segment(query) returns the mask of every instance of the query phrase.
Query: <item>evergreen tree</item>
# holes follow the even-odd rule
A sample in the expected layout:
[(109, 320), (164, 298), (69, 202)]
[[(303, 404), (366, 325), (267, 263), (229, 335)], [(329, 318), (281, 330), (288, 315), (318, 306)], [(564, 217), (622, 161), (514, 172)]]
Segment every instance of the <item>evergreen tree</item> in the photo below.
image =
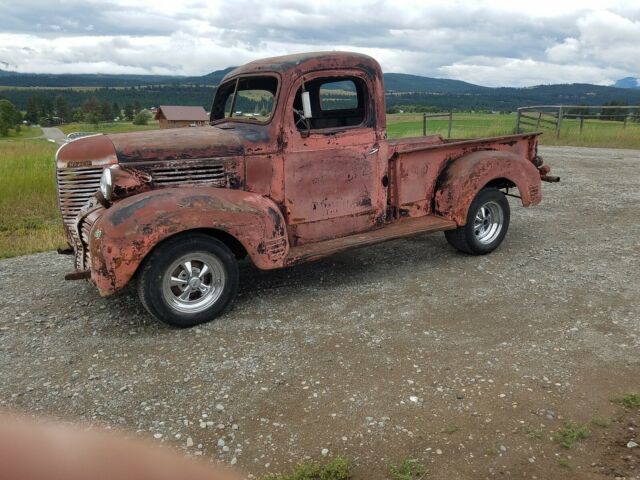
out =
[(139, 113), (141, 110), (141, 105), (139, 101), (137, 99), (134, 103), (133, 107), (134, 113)]
[(7, 136), (11, 127), (19, 131), (19, 127), (18, 126), (21, 120), (21, 115), (14, 105), (8, 100), (4, 99), (0, 99), (0, 136)]
[(105, 121), (109, 122), (113, 120), (113, 113), (111, 108), (111, 104), (107, 101), (106, 100), (102, 103), (100, 111), (100, 118), (104, 121)]
[(32, 94), (27, 100), (26, 112), (25, 119), (29, 122), (34, 124), (38, 122), (39, 116), (39, 110), (40, 110), (38, 97)]
[(80, 123), (84, 121), (84, 113), (82, 109), (80, 108), (75, 108), (72, 113), (72, 120), (75, 122)]
[[(624, 117), (628, 115), (628, 110), (624, 108), (609, 108), (607, 109), (602, 109), (602, 112), (600, 116), (600, 120), (605, 120), (624, 121)], [(616, 101), (611, 101), (603, 104), (603, 106), (617, 107), (618, 106), (624, 106), (626, 102)]]
[(63, 96), (60, 95), (55, 98), (55, 112), (58, 117), (62, 119), (63, 122), (68, 122), (70, 115), (69, 107), (66, 100)]
[(85, 114), (94, 114), (95, 116), (99, 116), (101, 112), (101, 105), (99, 101), (95, 96), (92, 96), (85, 101), (82, 106), (82, 109)]
[(121, 111), (120, 107), (117, 102), (114, 102), (112, 108), (113, 115), (116, 117), (121, 117)]
[(131, 104), (127, 103), (124, 108), (124, 115), (126, 119), (127, 120), (132, 121), (134, 117), (134, 113), (133, 108)]
[(53, 116), (54, 112), (54, 106), (51, 97), (47, 96), (43, 100), (40, 105), (41, 106), (40, 115), (41, 117), (45, 117), (48, 118)]

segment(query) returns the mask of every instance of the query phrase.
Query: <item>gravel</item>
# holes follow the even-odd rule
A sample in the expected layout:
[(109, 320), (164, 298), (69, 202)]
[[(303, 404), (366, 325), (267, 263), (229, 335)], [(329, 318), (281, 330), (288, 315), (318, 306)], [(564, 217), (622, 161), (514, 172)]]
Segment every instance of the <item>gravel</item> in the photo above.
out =
[[(182, 449), (186, 455), (232, 464), (254, 476), (287, 470), (303, 459), (347, 455), (360, 478), (384, 478), (387, 463), (414, 457), (426, 465), (432, 478), (483, 478), (501, 474), (545, 478), (566, 473), (558, 463), (559, 447), (550, 440), (554, 430), (568, 420), (588, 423), (592, 415), (627, 415), (619, 446), (627, 456), (640, 450), (628, 448), (630, 416), (608, 398), (638, 389), (640, 375), (640, 190), (637, 185), (640, 151), (557, 147), (539, 149), (563, 182), (544, 186), (544, 201), (539, 207), (524, 209), (512, 201), (512, 227), (502, 247), (487, 257), (469, 257), (452, 251), (441, 234), (405, 239), (341, 254), (315, 263), (275, 272), (260, 272), (247, 263), (241, 264), (241, 291), (233, 309), (217, 321), (189, 330), (173, 330), (148, 317), (131, 289), (104, 300), (85, 282), (64, 282), (63, 275), (72, 268), (70, 258), (50, 252), (0, 261), (0, 363), (0, 408), (135, 432), (151, 441)], [(572, 473), (596, 478), (612, 457), (605, 455), (610, 442), (598, 432), (571, 452)]]

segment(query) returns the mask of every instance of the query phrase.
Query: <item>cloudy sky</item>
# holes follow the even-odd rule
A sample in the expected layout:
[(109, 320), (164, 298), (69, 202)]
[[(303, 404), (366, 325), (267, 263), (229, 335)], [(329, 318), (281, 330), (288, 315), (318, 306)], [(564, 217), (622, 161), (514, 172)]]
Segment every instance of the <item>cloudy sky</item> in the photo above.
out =
[(188, 1), (140, 0), (64, 0), (58, 1), (0, 0), (0, 68), (25, 72), (70, 73), (141, 73), (199, 75), (262, 57), (306, 51), (331, 50), (350, 50), (370, 54), (380, 61), (385, 71), (459, 79), (487, 86), (525, 86), (548, 83), (583, 82), (609, 84), (625, 76), (640, 76), (640, 0), (614, 1), (535, 0), (522, 2), (511, 0), (482, 1), (460, 0), (435, 1), (265, 0)]

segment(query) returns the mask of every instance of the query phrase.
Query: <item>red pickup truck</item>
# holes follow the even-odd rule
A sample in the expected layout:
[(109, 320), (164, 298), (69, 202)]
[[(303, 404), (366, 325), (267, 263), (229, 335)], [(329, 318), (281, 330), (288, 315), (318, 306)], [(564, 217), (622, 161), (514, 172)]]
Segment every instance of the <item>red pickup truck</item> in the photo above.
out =
[(525, 207), (541, 202), (541, 180), (555, 180), (537, 153), (537, 133), (468, 140), (445, 140), (439, 135), (391, 140), (387, 139), (383, 77), (379, 64), (368, 56), (340, 51), (276, 57), (252, 62), (229, 73), (216, 90), (208, 126), (84, 137), (66, 143), (56, 154), (59, 201), (69, 242), (75, 255), (75, 271), (67, 275), (68, 279), (89, 278), (102, 296), (109, 296), (136, 278), (140, 300), (154, 317), (181, 328), (212, 320), (229, 305), (238, 290), (238, 260), (246, 256), (260, 269), (281, 268), (324, 257), (344, 250), (406, 236), (442, 231), (453, 248), (472, 255), (487, 254), (499, 246), (506, 234), (511, 215), (505, 194), (514, 191)]

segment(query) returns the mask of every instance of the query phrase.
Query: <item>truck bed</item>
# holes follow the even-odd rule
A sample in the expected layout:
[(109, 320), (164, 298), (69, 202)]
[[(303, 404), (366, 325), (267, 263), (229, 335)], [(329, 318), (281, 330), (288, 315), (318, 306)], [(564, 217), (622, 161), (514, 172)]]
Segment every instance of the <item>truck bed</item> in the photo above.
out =
[(416, 137), (407, 137), (388, 140), (390, 157), (396, 154), (409, 153), (417, 151), (438, 149), (444, 147), (451, 147), (462, 148), (466, 150), (476, 150), (485, 147), (489, 147), (493, 144), (499, 144), (513, 146), (520, 140), (535, 138), (543, 132), (524, 133), (500, 136), (466, 139), (445, 139), (439, 134)]

